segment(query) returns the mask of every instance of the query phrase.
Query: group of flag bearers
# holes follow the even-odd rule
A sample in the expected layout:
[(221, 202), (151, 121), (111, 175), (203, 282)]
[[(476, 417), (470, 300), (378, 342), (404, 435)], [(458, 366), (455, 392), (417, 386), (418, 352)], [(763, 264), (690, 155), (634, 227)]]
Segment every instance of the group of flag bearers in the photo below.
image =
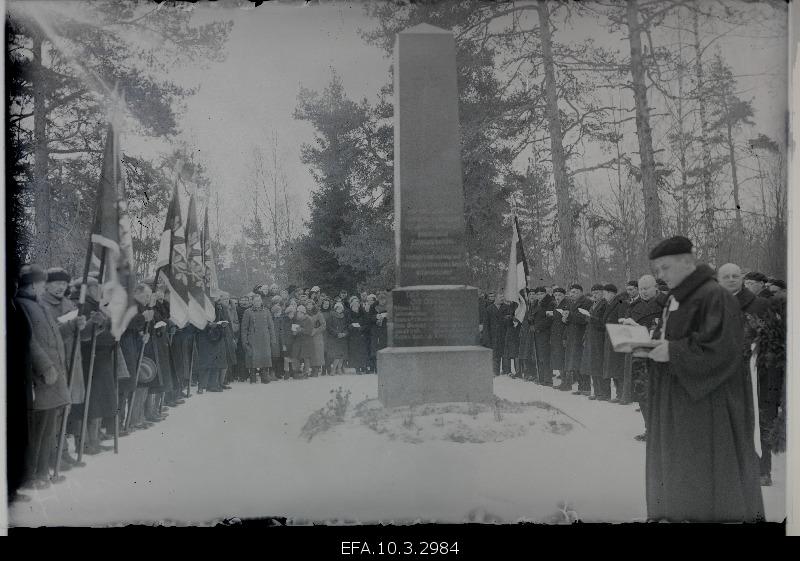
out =
[[(11, 498), (16, 496), (16, 488), (43, 488), (65, 479), (61, 472), (83, 465), (83, 456), (119, 448), (119, 438), (136, 429), (146, 428), (166, 418), (165, 410), (183, 403), (191, 394), (193, 371), (199, 379), (198, 388), (222, 392), (227, 365), (236, 360), (235, 345), (224, 344), (233, 340), (231, 322), (225, 319), (237, 313), (216, 300), (225, 294), (218, 289), (214, 261), (209, 239), (208, 210), (202, 232), (198, 227), (195, 195), (191, 195), (185, 224), (181, 211), (177, 180), (160, 245), (155, 276), (145, 282), (136, 283), (124, 172), (121, 163), (118, 134), (114, 126), (109, 124), (99, 187), (97, 191), (95, 215), (82, 276), (73, 280), (65, 269), (56, 266), (47, 270), (35, 264), (24, 265), (17, 279), (17, 289), (9, 317), (21, 340), (19, 359), (25, 370), (18, 396), (24, 391), (28, 419), (18, 434), (17, 463), (10, 468)], [(75, 458), (70, 453), (68, 436), (74, 436)], [(113, 447), (102, 442), (113, 440)]]

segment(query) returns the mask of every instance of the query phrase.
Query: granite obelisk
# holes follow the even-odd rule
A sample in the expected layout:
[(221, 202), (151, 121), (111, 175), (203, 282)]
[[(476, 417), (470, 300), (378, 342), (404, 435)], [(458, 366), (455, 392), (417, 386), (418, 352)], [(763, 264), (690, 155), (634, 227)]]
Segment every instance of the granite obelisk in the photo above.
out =
[(493, 398), (492, 351), (479, 345), (477, 289), (465, 285), (466, 267), (464, 204), (460, 148), (455, 42), (451, 32), (424, 23), (398, 34), (395, 42), (394, 89), (394, 184), (396, 263), (396, 287), (392, 292), (388, 347), (378, 352), (378, 397), (385, 406), (409, 405), (437, 402), (486, 402)]

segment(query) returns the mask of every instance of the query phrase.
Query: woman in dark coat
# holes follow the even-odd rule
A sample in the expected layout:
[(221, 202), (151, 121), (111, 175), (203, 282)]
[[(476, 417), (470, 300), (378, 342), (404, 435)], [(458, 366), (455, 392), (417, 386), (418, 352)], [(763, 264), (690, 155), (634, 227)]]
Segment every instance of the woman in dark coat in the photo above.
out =
[[(608, 387), (608, 395), (610, 399), (610, 380), (614, 379), (615, 397), (611, 402), (616, 403), (621, 402), (625, 365), (625, 354), (614, 352), (608, 333), (604, 333), (604, 346), (603, 377)], [(628, 293), (617, 294), (617, 288), (612, 284), (608, 284), (604, 286), (605, 297), (609, 303), (602, 323), (618, 324), (620, 319), (626, 316), (628, 304)]]
[(296, 307), (290, 304), (284, 311), (282, 319), (282, 330), (283, 344), (286, 348), (284, 354), (287, 364), (286, 369), (289, 377), (295, 377), (296, 373), (299, 373), (300, 367), (300, 350), (299, 337), (297, 331), (291, 327), (297, 325), (296, 314)]
[[(328, 345), (328, 333), (327, 326), (323, 335), (325, 340), (324, 349), (324, 363), (322, 367), (322, 375), (327, 375), (331, 374), (331, 365), (332, 359), (330, 356)], [(327, 296), (323, 296), (320, 305), (320, 312), (325, 321), (326, 326), (331, 319), (332, 313), (331, 301)]]
[(348, 324), (344, 312), (344, 305), (341, 303), (336, 303), (326, 327), (327, 336), (326, 341), (326, 350), (332, 362), (331, 374), (344, 374), (344, 364), (347, 359), (347, 353), (348, 345), (347, 341), (348, 331)]
[(286, 327), (284, 322), (282, 306), (277, 303), (271, 307), (271, 311), (275, 328), (277, 343), (272, 350), (272, 360), (274, 376), (278, 379), (286, 379), (287, 377), (284, 363), (284, 359), (287, 351), (286, 342), (287, 338), (285, 333)]
[(588, 323), (584, 335), (584, 341), (583, 354), (581, 362), (581, 376), (590, 378), (595, 393), (589, 398), (601, 401), (608, 401), (610, 397), (610, 387), (607, 381), (603, 379), (603, 363), (605, 336), (605, 325), (603, 319), (606, 311), (607, 303), (603, 296), (603, 285), (593, 285), (592, 290), (592, 305), (589, 311)]
[(377, 295), (377, 304), (375, 305), (376, 319), (376, 327), (374, 343), (375, 345), (375, 354), (380, 350), (387, 347), (388, 343), (388, 300), (389, 296), (386, 292), (382, 291)]
[(551, 326), (550, 337), (551, 351), (550, 356), (552, 371), (558, 371), (562, 376), (564, 371), (565, 357), (564, 324), (561, 319), (562, 315), (558, 310), (566, 310), (567, 303), (564, 290), (560, 288), (556, 288), (553, 292), (555, 303), (554, 310), (551, 312), (553, 320)]
[[(315, 350), (314, 339), (315, 327), (314, 318), (307, 313), (307, 309), (304, 305), (300, 305), (297, 309), (296, 319), (295, 324), (299, 326), (297, 330), (297, 337), (299, 349), (299, 357), (303, 362), (303, 366), (301, 374), (301, 378), (316, 375), (318, 366), (315, 360)], [(308, 305), (313, 306), (313, 304)]]
[(361, 307), (360, 301), (356, 298), (351, 298), (350, 311), (348, 315), (348, 356), (349, 366), (355, 369), (357, 373), (364, 373), (367, 368), (368, 353), (367, 340), (365, 336), (366, 326), (366, 316)]

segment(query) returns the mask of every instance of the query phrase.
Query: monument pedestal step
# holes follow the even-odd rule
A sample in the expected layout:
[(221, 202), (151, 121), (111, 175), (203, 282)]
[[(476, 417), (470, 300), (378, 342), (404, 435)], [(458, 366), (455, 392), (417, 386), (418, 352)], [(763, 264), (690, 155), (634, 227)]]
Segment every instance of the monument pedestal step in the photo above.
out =
[(417, 346), (413, 347), (392, 347), (381, 350), (377, 353), (378, 375), (378, 398), (385, 407), (403, 406), (447, 402), (471, 402), (490, 403), (493, 399), (492, 350), (481, 346)]

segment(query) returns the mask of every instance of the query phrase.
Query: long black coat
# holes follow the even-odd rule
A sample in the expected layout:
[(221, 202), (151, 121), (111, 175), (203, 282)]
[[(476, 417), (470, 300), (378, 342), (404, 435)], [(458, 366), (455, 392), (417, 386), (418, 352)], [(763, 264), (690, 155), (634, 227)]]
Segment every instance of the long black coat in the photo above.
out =
[(223, 326), (215, 323), (209, 323), (206, 328), (198, 332), (196, 341), (197, 351), (196, 349), (195, 369), (207, 369), (214, 370), (223, 369), (228, 367), (225, 334)]
[(583, 313), (576, 311), (580, 308), (589, 311), (591, 307), (591, 301), (585, 296), (580, 296), (579, 298), (568, 303), (569, 314), (566, 322), (565, 333), (566, 344), (565, 345), (565, 370), (580, 372), (583, 350), (584, 335), (588, 319)]
[(644, 300), (640, 298), (634, 299), (627, 307), (625, 317), (629, 318), (648, 329), (648, 331), (652, 331), (661, 317), (663, 308), (666, 302), (666, 296), (659, 294), (648, 300)]
[(752, 521), (763, 517), (763, 505), (759, 480), (759, 465), (754, 445), (754, 426), (752, 397), (749, 378), (742, 362), (743, 324), (737, 300), (713, 279), (713, 271), (705, 265), (701, 265), (671, 292), (678, 305), (672, 304), (666, 323), (666, 338), (669, 342), (669, 362), (663, 363), (651, 362), (648, 393), (649, 415), (646, 464), (648, 517), (652, 519), (707, 521)]
[(553, 312), (550, 335), (550, 354), (551, 366), (553, 370), (564, 370), (565, 362), (565, 330), (566, 326), (562, 320), (562, 315), (557, 309), (566, 310), (569, 302), (565, 297), (560, 304), (553, 303)]
[(506, 320), (510, 313), (509, 307), (505, 304), (500, 304), (499, 308), (495, 303), (490, 303), (487, 307), (486, 311), (487, 319), (487, 324), (489, 328), (489, 338), (490, 348), (494, 349), (499, 355), (503, 354), (505, 342), (505, 333), (507, 324)]
[(625, 361), (625, 354), (614, 351), (609, 337), (605, 328), (605, 324), (618, 324), (620, 318), (626, 317), (629, 300), (626, 292), (618, 295), (611, 300), (606, 308), (605, 315), (602, 322), (604, 343), (602, 373), (603, 377), (607, 379), (614, 378), (620, 378), (624, 375)]
[(584, 341), (583, 354), (581, 364), (581, 375), (588, 376), (603, 377), (604, 341), (605, 343), (605, 325), (603, 320), (608, 306), (608, 302), (602, 298), (592, 305), (584, 335)]

